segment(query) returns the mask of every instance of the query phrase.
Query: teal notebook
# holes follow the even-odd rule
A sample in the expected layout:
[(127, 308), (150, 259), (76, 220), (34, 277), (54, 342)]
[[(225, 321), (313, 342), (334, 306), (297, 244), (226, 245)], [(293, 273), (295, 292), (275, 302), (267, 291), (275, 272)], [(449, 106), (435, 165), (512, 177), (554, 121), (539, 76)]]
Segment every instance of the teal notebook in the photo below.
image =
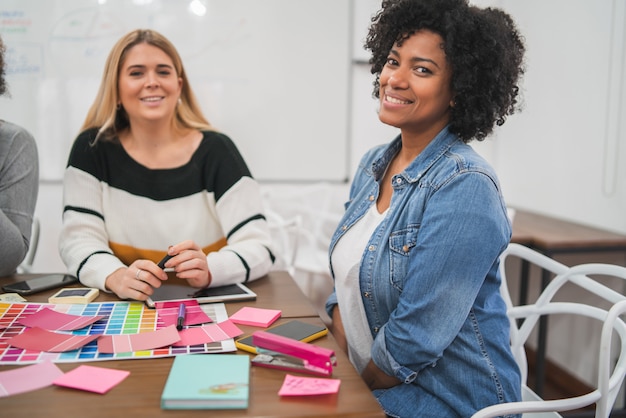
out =
[(173, 363), (161, 397), (161, 409), (246, 409), (248, 405), (249, 393), (250, 363), (249, 356), (245, 355), (225, 354), (193, 354), (176, 356)]

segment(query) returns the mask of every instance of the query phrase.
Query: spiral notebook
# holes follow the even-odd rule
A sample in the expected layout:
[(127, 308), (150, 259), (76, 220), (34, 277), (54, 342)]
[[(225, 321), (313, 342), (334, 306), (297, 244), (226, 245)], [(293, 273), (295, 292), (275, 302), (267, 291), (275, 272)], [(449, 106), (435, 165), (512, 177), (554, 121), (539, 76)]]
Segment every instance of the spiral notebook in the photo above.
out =
[(249, 396), (250, 364), (249, 356), (232, 354), (192, 354), (175, 357), (161, 397), (161, 409), (247, 409)]

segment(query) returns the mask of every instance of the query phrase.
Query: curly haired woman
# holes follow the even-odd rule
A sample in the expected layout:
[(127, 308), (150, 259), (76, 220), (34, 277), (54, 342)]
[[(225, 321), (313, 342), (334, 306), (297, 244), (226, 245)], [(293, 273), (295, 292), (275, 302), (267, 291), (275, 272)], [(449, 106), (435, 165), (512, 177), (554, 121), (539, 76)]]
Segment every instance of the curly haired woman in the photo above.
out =
[(374, 95), (380, 99), (379, 120), (400, 129), (400, 135), (388, 144), (374, 148), (363, 157), (353, 180), (345, 213), (331, 241), (329, 252), (335, 287), (327, 302), (333, 332), (389, 417), (467, 417), (487, 405), (520, 400), (520, 374), (509, 348), (509, 324), (500, 294), (499, 256), (510, 241), (511, 227), (495, 170), (467, 144), (474, 139), (482, 140), (518, 108), (518, 82), (523, 72), (524, 43), (510, 16), (500, 10), (471, 6), (464, 0), (383, 0), (382, 8), (373, 18), (365, 47), (372, 52), (372, 73), (376, 75)]

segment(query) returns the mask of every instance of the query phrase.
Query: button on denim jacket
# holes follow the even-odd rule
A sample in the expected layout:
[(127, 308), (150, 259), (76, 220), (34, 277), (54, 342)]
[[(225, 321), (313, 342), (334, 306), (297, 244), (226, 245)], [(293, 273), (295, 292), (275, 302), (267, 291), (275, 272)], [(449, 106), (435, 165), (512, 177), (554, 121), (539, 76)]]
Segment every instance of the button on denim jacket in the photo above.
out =
[[(371, 351), (373, 362), (386, 373), (396, 377), (405, 383), (386, 390), (374, 390), (375, 395), (388, 415), (396, 417), (467, 417), (477, 410), (492, 404), (520, 400), (520, 374), (509, 348), (509, 324), (500, 294), (499, 256), (510, 241), (511, 229), (496, 175), (488, 163), (445, 127), (403, 172), (392, 178), (394, 191), (388, 213), (371, 237), (362, 256), (359, 277), (362, 301), (374, 341)], [(389, 144), (372, 149), (363, 158), (351, 186), (345, 214), (331, 240), (330, 253), (346, 231), (377, 201), (379, 184), (389, 163), (402, 145), (399, 136)], [(326, 307), (329, 313), (337, 302), (334, 291), (328, 299)]]

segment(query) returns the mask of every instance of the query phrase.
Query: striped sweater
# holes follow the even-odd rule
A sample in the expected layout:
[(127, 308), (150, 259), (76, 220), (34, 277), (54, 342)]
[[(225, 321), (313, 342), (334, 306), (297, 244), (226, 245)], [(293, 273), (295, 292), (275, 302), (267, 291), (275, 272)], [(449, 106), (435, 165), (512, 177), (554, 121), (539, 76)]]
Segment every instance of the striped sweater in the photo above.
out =
[(63, 223), (59, 241), (60, 254), (70, 273), (75, 274), (84, 285), (105, 290), (105, 278), (121, 267), (127, 266), (137, 259), (149, 259), (157, 263), (165, 254), (168, 246), (190, 239), (203, 248), (212, 277), (211, 287), (257, 279), (269, 271), (275, 259), (270, 248), (271, 240), (267, 223), (263, 214), (258, 184), (252, 177), (242, 157), (231, 140), (221, 133), (205, 131), (201, 143), (187, 164), (173, 169), (150, 169), (138, 163), (129, 156), (119, 142), (99, 141), (92, 146), (97, 130), (91, 129), (80, 134), (74, 143), (64, 177), (64, 198)]

